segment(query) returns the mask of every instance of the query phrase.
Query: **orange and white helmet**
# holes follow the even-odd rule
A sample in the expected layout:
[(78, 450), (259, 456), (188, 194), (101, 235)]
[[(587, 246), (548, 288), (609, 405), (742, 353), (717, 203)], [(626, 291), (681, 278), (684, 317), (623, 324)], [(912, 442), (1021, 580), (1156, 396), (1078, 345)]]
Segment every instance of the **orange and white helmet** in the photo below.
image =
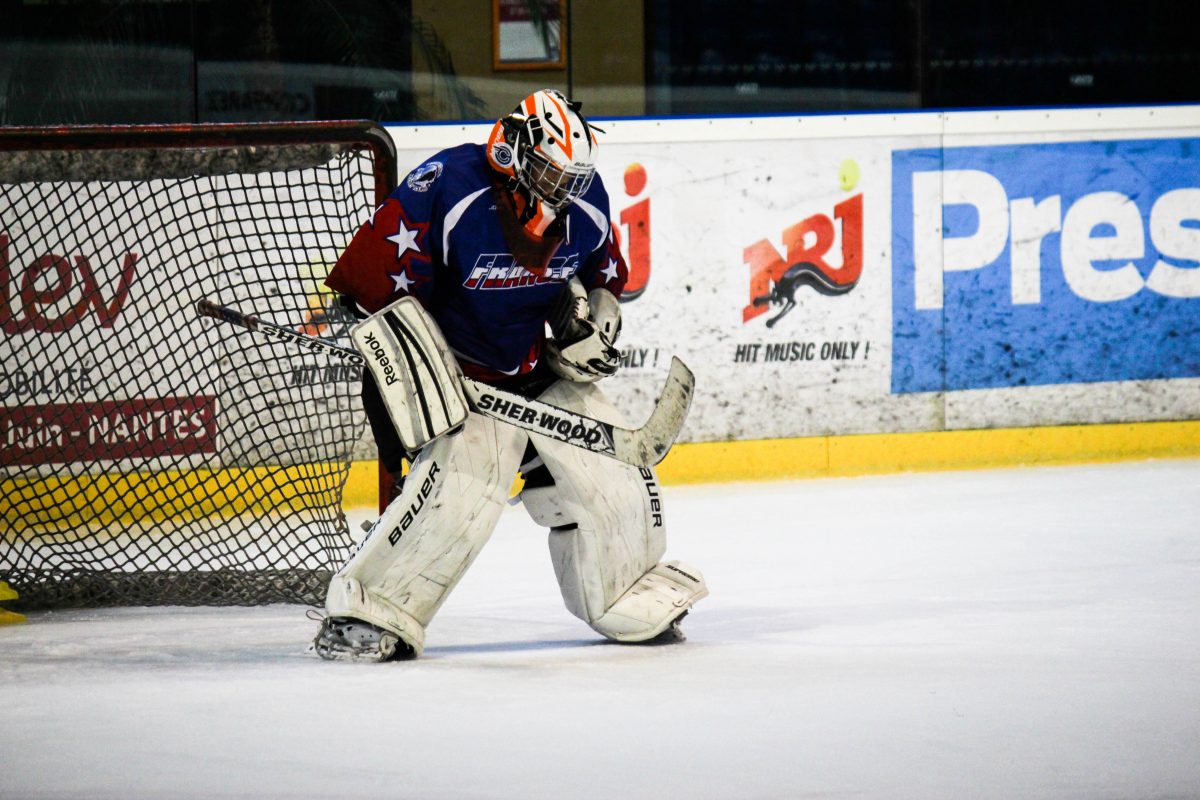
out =
[(581, 103), (570, 101), (558, 90), (544, 89), (528, 96), (509, 115), (498, 120), (489, 139), (487, 156), (493, 168), (512, 177), (549, 207), (556, 210), (564, 208), (587, 191), (594, 176), (598, 146), (593, 130), (579, 112)]

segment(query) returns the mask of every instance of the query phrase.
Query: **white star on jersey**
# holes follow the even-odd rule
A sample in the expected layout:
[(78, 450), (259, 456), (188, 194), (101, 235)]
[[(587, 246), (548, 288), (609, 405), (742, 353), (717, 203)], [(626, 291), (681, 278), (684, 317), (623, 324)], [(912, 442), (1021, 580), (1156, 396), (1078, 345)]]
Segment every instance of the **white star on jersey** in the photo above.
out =
[(420, 248), (416, 243), (416, 239), (419, 231), (407, 229), (403, 220), (400, 220), (397, 233), (385, 238), (397, 245), (397, 260), (401, 259), (408, 250), (420, 253)]
[(399, 274), (388, 274), (395, 284), (394, 291), (401, 291), (408, 293), (411, 286), (417, 282), (408, 277), (406, 270), (402, 270)]
[(607, 268), (601, 271), (601, 274), (605, 276), (606, 282), (615, 281), (618, 277), (617, 261), (614, 259), (609, 259)]

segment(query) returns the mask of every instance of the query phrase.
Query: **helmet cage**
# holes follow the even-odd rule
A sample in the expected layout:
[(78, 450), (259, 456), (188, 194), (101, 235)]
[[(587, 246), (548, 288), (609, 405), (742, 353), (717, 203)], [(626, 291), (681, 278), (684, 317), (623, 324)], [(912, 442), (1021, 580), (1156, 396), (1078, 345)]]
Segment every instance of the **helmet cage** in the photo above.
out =
[(558, 210), (568, 205), (587, 191), (595, 174), (595, 166), (560, 165), (534, 147), (526, 145), (518, 155), (518, 174), (522, 184), (551, 208)]

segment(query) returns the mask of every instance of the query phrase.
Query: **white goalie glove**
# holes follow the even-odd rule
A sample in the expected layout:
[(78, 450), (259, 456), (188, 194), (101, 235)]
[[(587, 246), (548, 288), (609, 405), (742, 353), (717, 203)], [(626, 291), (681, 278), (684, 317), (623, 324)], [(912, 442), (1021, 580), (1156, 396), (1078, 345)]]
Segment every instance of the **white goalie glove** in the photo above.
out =
[(548, 364), (553, 372), (565, 379), (578, 382), (593, 382), (616, 373), (620, 360), (620, 351), (613, 345), (620, 333), (621, 317), (618, 299), (606, 289), (596, 289), (588, 294), (578, 278), (572, 278), (549, 322), (554, 338), (547, 341)]

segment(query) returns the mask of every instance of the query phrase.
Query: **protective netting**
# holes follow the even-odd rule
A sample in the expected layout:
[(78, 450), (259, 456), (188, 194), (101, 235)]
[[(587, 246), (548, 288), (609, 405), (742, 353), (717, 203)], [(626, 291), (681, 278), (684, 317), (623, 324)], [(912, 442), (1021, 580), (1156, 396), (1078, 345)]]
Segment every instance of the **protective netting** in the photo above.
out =
[(347, 319), (337, 313), (321, 282), (353, 234), (378, 203), (382, 176), (394, 168), (375, 139), (331, 141), (327, 125), (321, 143), (276, 142), (258, 126), (248, 126), (245, 144), (223, 129), (218, 145), (192, 146), (177, 139), (141, 146), (75, 148), (61, 135), (51, 151), (22, 146), (0, 152), (0, 356), (0, 479), (0, 574), (27, 608), (125, 604), (251, 604), (275, 602), (321, 603), (330, 574), (349, 554), (352, 541), (340, 508), (353, 446), (365, 427), (358, 396), (362, 369), (196, 315), (194, 305), (203, 297), (285, 326), (349, 344)]

